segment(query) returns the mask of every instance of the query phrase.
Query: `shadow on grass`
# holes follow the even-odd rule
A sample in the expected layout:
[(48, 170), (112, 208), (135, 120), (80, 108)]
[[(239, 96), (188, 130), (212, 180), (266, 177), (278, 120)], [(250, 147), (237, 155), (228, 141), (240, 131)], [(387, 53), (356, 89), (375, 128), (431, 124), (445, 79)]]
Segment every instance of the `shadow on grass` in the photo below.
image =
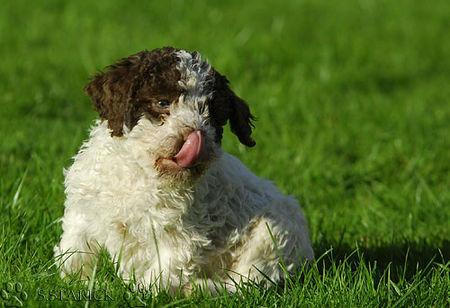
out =
[(352, 246), (345, 244), (322, 240), (314, 246), (317, 258), (326, 254), (318, 264), (319, 269), (329, 267), (333, 263), (345, 262), (355, 269), (363, 262), (376, 266), (381, 273), (389, 267), (398, 272), (404, 273), (405, 278), (412, 277), (418, 272), (432, 268), (437, 264), (445, 264), (449, 262), (450, 258), (450, 241), (445, 240), (440, 247), (430, 245), (424, 240), (412, 243), (407, 242), (399, 243), (393, 243), (389, 245), (382, 245), (375, 247)]

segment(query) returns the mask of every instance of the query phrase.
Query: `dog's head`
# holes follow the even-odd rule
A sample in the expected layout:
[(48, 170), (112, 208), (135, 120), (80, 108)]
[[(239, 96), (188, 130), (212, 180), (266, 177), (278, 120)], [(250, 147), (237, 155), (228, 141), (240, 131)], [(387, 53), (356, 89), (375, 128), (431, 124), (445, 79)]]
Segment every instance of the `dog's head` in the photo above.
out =
[(199, 177), (220, 152), (223, 126), (229, 121), (232, 131), (244, 145), (251, 147), (256, 144), (251, 137), (253, 117), (247, 104), (228, 87), (228, 80), (208, 64), (198, 52), (189, 52), (169, 47), (149, 51), (144, 51), (120, 60), (107, 68), (105, 72), (96, 75), (85, 88), (102, 120), (106, 121), (113, 137), (122, 138), (132, 147), (129, 151), (146, 152), (139, 153), (140, 159), (148, 159), (148, 163), (162, 176), (167, 176), (172, 179), (182, 179), (191, 181)]

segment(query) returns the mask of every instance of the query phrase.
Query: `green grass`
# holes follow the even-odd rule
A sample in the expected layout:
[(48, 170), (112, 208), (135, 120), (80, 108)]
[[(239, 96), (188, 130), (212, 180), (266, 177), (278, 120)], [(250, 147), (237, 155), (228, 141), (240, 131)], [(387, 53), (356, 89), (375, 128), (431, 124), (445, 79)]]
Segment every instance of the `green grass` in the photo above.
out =
[[(450, 42), (448, 38), (449, 2), (444, 0), (431, 1), (327, 1), (323, 0), (283, 1), (126, 1), (16, 1), (3, 2), (0, 15), (0, 283), (20, 283), (28, 295), (25, 305), (85, 305), (86, 301), (42, 301), (52, 290), (77, 293), (88, 288), (76, 280), (63, 282), (52, 265), (53, 246), (60, 240), (61, 228), (57, 220), (63, 213), (64, 192), (62, 169), (69, 166), (96, 115), (82, 89), (92, 74), (117, 59), (139, 51), (169, 45), (200, 51), (222, 73), (228, 76), (234, 90), (248, 102), (258, 119), (254, 136), (258, 146), (248, 150), (228, 131), (222, 144), (227, 151), (237, 156), (257, 174), (274, 180), (283, 192), (295, 194), (300, 201), (310, 226), (313, 245), (319, 260), (314, 267), (281, 286), (266, 290), (252, 283), (235, 294), (223, 294), (217, 297), (196, 293), (187, 298), (162, 293), (157, 296), (141, 295), (147, 305), (299, 306), (407, 306), (450, 306), (450, 190)], [(94, 306), (127, 305), (127, 287), (116, 277), (114, 267), (103, 254), (99, 261), (94, 289), (107, 289), (113, 300), (86, 302)], [(2, 293), (1, 305), (14, 302)], [(136, 297), (130, 304), (143, 305)]]

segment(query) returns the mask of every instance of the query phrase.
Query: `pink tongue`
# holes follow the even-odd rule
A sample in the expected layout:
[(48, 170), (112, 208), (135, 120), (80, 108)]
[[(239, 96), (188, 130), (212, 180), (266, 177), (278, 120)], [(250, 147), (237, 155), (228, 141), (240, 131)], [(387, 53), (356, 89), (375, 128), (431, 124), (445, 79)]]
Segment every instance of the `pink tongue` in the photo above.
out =
[(200, 131), (198, 130), (190, 133), (187, 138), (185, 142), (179, 152), (175, 155), (174, 159), (177, 164), (181, 167), (185, 168), (194, 165), (199, 156), (203, 146), (203, 137)]

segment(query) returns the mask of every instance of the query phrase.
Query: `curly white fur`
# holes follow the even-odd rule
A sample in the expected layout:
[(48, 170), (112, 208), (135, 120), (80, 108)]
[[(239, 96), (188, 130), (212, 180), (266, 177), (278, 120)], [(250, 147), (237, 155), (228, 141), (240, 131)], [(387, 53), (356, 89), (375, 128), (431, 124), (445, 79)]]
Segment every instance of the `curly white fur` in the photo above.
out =
[[(184, 81), (179, 83), (188, 91), (180, 98), (176, 109), (172, 110), (164, 125), (156, 125), (143, 117), (133, 129), (126, 129), (123, 137), (111, 137), (106, 121), (98, 121), (91, 130), (89, 140), (84, 143), (67, 172), (65, 181), (66, 191), (65, 213), (62, 219), (63, 234), (59, 245), (55, 247), (56, 260), (62, 268), (62, 275), (79, 271), (84, 275), (88, 275), (100, 246), (107, 250), (115, 262), (120, 260), (119, 273), (125, 279), (131, 279), (133, 275), (141, 282), (157, 291), (161, 287), (174, 291), (181, 286), (187, 293), (193, 282), (201, 283), (206, 276), (210, 288), (219, 280), (233, 291), (234, 281), (250, 279), (264, 281), (264, 275), (277, 282), (285, 275), (280, 264), (280, 256), (288, 271), (293, 271), (300, 266), (302, 260), (313, 260), (313, 253), (308, 234), (307, 225), (299, 204), (292, 196), (285, 196), (270, 182), (257, 177), (236, 158), (224, 152), (218, 143), (213, 142), (215, 132), (208, 120), (208, 108), (204, 103), (209, 95), (205, 89), (210, 81), (210, 66), (198, 56), (181, 51), (179, 69)], [(206, 172), (193, 182), (178, 181), (173, 178), (161, 176), (154, 166), (159, 154), (172, 147), (178, 137), (193, 129), (201, 129), (204, 134), (211, 162)]]

